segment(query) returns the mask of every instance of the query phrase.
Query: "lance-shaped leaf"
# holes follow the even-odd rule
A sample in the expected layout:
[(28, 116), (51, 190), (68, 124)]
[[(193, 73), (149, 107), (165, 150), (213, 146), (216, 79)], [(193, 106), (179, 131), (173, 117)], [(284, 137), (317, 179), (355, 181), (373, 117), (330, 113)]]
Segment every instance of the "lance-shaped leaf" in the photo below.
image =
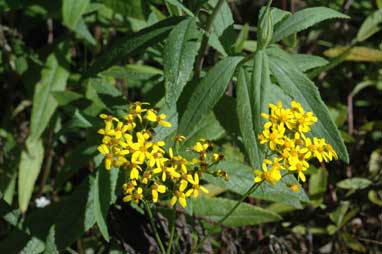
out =
[(77, 24), (81, 18), (82, 15), (86, 10), (90, 2), (90, 0), (79, 0), (81, 1), (75, 0), (63, 0), (62, 13), (63, 23), (69, 28), (73, 30), (76, 28)]
[(199, 122), (201, 118), (210, 112), (225, 92), (227, 86), (233, 75), (237, 65), (244, 58), (240, 57), (227, 57), (215, 65), (200, 82), (192, 94), (185, 111), (180, 121), (178, 133), (186, 136), (190, 134), (195, 125)]
[(250, 80), (248, 73), (242, 68), (240, 68), (239, 73), (237, 89), (237, 107), (236, 107), (239, 123), (239, 125), (243, 143), (250, 162), (251, 166), (258, 168), (260, 168), (261, 163), (263, 156), (258, 144), (257, 140), (257, 136), (254, 129), (254, 119), (253, 112), (252, 108), (254, 105), (249, 96)]
[(107, 216), (110, 204), (114, 203), (116, 199), (115, 190), (119, 174), (119, 170), (115, 168), (111, 169), (109, 172), (102, 168), (97, 171), (95, 180), (94, 195), (94, 213), (96, 222), (101, 233), (105, 240), (109, 241), (110, 238), (107, 226)]
[[(227, 172), (229, 177), (228, 182), (221, 178), (217, 178), (208, 174), (206, 174), (202, 177), (210, 183), (222, 188), (242, 195), (245, 194), (254, 182), (254, 169), (246, 164), (239, 161), (231, 160), (226, 160), (218, 163), (215, 167), (217, 169), (221, 169)], [(260, 185), (250, 196), (253, 197), (285, 204), (299, 209), (303, 208), (303, 204), (309, 202), (309, 199), (302, 187), (298, 192), (291, 191), (289, 187), (290, 184), (297, 184), (297, 180), (293, 176), (289, 175), (282, 178), (283, 179), (274, 186), (273, 186), (265, 182)]]
[[(254, 206), (246, 203), (241, 203), (237, 208), (223, 223), (224, 225), (233, 227), (249, 225), (255, 225), (277, 221), (281, 220), (281, 217), (277, 214), (259, 207)], [(192, 208), (194, 213), (207, 219), (214, 221), (218, 221), (224, 217), (235, 205), (237, 201), (227, 199), (223, 198), (207, 197), (202, 197), (197, 199), (192, 199)]]
[(172, 28), (182, 20), (182, 18), (177, 17), (175, 18), (170, 18), (159, 22), (149, 27), (144, 29), (137, 33), (128, 35), (122, 38), (114, 44), (107, 50), (98, 58), (90, 69), (88, 74), (95, 74), (108, 68), (115, 64), (117, 64), (122, 61), (126, 61), (127, 57), (136, 52), (143, 49), (153, 45), (162, 40), (168, 35)]
[(330, 19), (337, 18), (348, 18), (348, 16), (326, 7), (315, 7), (311, 8), (307, 8), (303, 10), (297, 12), (276, 25), (275, 27), (272, 41), (276, 42), (288, 36), (303, 30), (319, 22)]
[(65, 90), (67, 80), (69, 76), (69, 49), (67, 44), (60, 44), (48, 58), (44, 67), (41, 73), (42, 78), (35, 88), (33, 100), (33, 104), (31, 120), (31, 127), (30, 137), (33, 139), (38, 139), (44, 131), (57, 107), (57, 103), (52, 93), (52, 92)]
[(314, 83), (294, 65), (292, 60), (290, 60), (287, 54), (281, 50), (276, 48), (272, 48), (267, 51), (270, 56), (270, 68), (278, 83), (285, 93), (293, 98), (297, 101), (300, 102), (306, 111), (311, 111), (318, 117), (318, 122), (312, 126), (312, 133), (316, 136), (325, 138), (328, 143), (331, 144), (341, 159), (348, 163), (349, 160), (348, 153), (338, 130), (325, 104), (321, 98), (318, 90)]
[(189, 18), (177, 24), (171, 32), (167, 41), (164, 51), (164, 60), (163, 58), (164, 67), (166, 95), (166, 103), (170, 106), (175, 104), (183, 89), (189, 79), (193, 69), (193, 65), (200, 45), (201, 33), (198, 29), (195, 18)]
[(24, 212), (27, 210), (29, 202), (31, 198), (35, 184), (37, 178), (40, 172), (43, 159), (44, 155), (44, 148), (41, 139), (34, 139), (28, 138), (26, 142), (26, 150), (21, 152), (21, 157), (19, 167), (18, 190), (18, 198), (20, 210)]
[(365, 40), (372, 36), (381, 30), (382, 18), (382, 9), (379, 9), (366, 18), (366, 19), (362, 24), (357, 34), (357, 40), (360, 42)]

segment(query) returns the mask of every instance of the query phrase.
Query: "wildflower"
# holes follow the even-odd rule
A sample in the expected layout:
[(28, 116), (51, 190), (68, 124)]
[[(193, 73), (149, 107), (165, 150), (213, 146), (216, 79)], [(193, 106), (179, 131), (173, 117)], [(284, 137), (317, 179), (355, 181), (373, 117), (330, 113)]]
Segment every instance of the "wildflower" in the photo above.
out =
[(113, 162), (113, 155), (110, 151), (107, 145), (103, 144), (99, 146), (98, 145), (97, 149), (99, 152), (105, 156), (105, 160), (104, 164), (106, 169), (110, 170)]
[[(190, 158), (190, 160), (178, 154), (175, 154), (173, 147), (167, 149), (163, 140), (153, 140), (153, 133), (152, 129), (159, 125), (166, 127), (171, 127), (171, 124), (165, 120), (166, 115), (162, 114), (158, 115), (156, 110), (151, 108), (145, 107), (149, 103), (139, 102), (135, 102), (129, 108), (129, 113), (121, 120), (111, 115), (101, 114), (100, 116), (104, 123), (104, 127), (97, 131), (102, 137), (102, 143), (96, 148), (104, 157), (105, 168), (109, 169), (112, 167), (124, 169), (126, 174), (126, 180), (122, 187), (124, 195), (123, 202), (134, 202), (138, 204), (141, 201), (146, 199), (146, 193), (151, 193), (150, 197), (150, 201), (154, 203), (158, 202), (162, 199), (168, 199), (168, 195), (159, 195), (167, 192), (170, 189), (172, 193), (169, 204), (174, 205), (178, 202), (182, 207), (186, 207), (187, 203), (187, 197), (192, 195), (196, 197), (199, 195), (199, 191), (208, 192), (206, 188), (200, 185), (200, 178), (205, 171), (213, 164), (225, 157), (220, 154), (214, 154), (207, 161), (207, 149), (212, 148), (212, 143), (201, 139), (193, 146), (193, 150), (200, 155), (196, 158)], [(177, 143), (185, 140), (184, 136), (179, 135), (175, 139)]]
[(199, 176), (196, 172), (193, 178), (192, 175), (188, 175), (188, 181), (192, 184), (192, 188), (187, 191), (186, 193), (186, 197), (192, 196), (191, 195), (192, 193), (195, 198), (198, 197), (199, 193), (199, 189), (206, 193), (208, 193), (208, 190), (204, 187), (200, 185), (199, 184)]
[(206, 142), (197, 142), (193, 147), (193, 149), (194, 151), (199, 153), (200, 155), (201, 160), (205, 160), (206, 158), (206, 152), (209, 147), (208, 143)]
[(185, 188), (184, 186), (179, 186), (179, 189), (175, 191), (175, 192), (170, 201), (170, 205), (173, 206), (174, 206), (177, 201), (179, 201), (180, 205), (185, 208), (187, 205), (186, 196), (184, 192)]
[[(316, 123), (318, 119), (314, 116), (312, 112), (305, 112), (300, 103), (292, 100), (290, 108), (284, 108), (281, 102), (278, 102), (277, 105), (269, 104), (270, 112), (269, 114), (262, 113), (262, 117), (268, 120), (264, 125), (263, 132), (258, 137), (260, 144), (267, 145), (272, 152), (272, 156), (273, 160), (269, 158), (265, 158), (263, 162), (262, 171), (256, 170), (255, 182), (265, 181), (274, 184), (281, 179), (281, 175), (280, 170), (286, 170), (292, 172), (297, 172), (298, 180), (305, 182), (306, 178), (304, 173), (309, 167), (309, 160), (315, 158), (320, 162), (328, 162), (339, 157), (331, 145), (326, 143), (325, 138), (313, 137), (308, 137), (304, 134), (311, 130), (311, 126)], [(294, 191), (297, 188), (293, 187)]]
[(143, 199), (143, 189), (140, 187), (138, 187), (133, 193), (126, 195), (123, 199), (124, 203), (125, 202), (133, 201), (135, 203), (139, 203), (139, 201)]
[(215, 172), (215, 176), (219, 177), (223, 177), (225, 181), (228, 181), (229, 177), (227, 172), (223, 170), (219, 169)]
[(157, 122), (159, 125), (170, 128), (171, 127), (172, 127), (171, 123), (167, 121), (165, 121), (166, 117), (166, 115), (165, 114), (161, 114), (157, 115), (154, 110), (148, 110), (146, 116), (147, 119), (152, 122)]
[(290, 189), (294, 192), (298, 192), (299, 191), (299, 187), (298, 184), (292, 184), (291, 186), (290, 184)]
[(256, 170), (255, 172), (256, 176), (254, 180), (256, 182), (260, 182), (264, 181), (264, 180), (273, 185), (275, 185), (281, 178), (281, 174), (280, 170), (274, 167), (273, 167), (269, 169), (268, 168), (266, 163), (263, 163), (262, 168), (264, 170)]
[(151, 186), (152, 192), (152, 199), (155, 204), (158, 200), (158, 193), (165, 193), (166, 191), (166, 186), (165, 186), (161, 184), (155, 183)]

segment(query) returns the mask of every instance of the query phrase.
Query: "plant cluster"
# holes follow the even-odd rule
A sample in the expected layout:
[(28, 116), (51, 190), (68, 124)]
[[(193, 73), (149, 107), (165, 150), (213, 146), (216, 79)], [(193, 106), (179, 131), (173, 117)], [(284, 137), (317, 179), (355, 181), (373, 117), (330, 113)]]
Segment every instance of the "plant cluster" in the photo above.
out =
[[(262, 117), (268, 120), (263, 127), (263, 131), (258, 137), (260, 144), (266, 144), (269, 149), (264, 153), (269, 156), (265, 158), (262, 164), (262, 170), (256, 170), (255, 182), (259, 182), (266, 181), (274, 185), (281, 180), (282, 176), (281, 171), (284, 170), (291, 173), (298, 172), (298, 179), (305, 183), (306, 179), (305, 172), (310, 167), (309, 160), (316, 158), (320, 163), (324, 161), (328, 162), (334, 159), (338, 159), (338, 155), (331, 145), (327, 143), (324, 138), (315, 137), (309, 137), (312, 125), (316, 123), (317, 119), (312, 112), (305, 112), (300, 103), (292, 100), (290, 108), (284, 108), (281, 101), (276, 104), (269, 104), (270, 114), (262, 113)], [(296, 192), (296, 185), (292, 185), (291, 189)]]
[(172, 206), (179, 202), (182, 207), (186, 207), (187, 203), (186, 198), (191, 196), (198, 197), (200, 189), (203, 193), (208, 193), (207, 189), (201, 185), (200, 180), (203, 174), (208, 173), (218, 176), (226, 176), (223, 171), (209, 172), (210, 167), (223, 159), (224, 155), (216, 153), (211, 153), (212, 147), (212, 143), (206, 140), (202, 139), (195, 143), (190, 151), (194, 156), (189, 160), (177, 153), (178, 149), (178, 142), (183, 142), (186, 138), (180, 134), (175, 137), (175, 147), (165, 148), (165, 140), (153, 141), (153, 129), (159, 125), (166, 127), (171, 127), (171, 123), (166, 120), (166, 115), (162, 113), (160, 114), (154, 109), (149, 107), (149, 103), (142, 102), (135, 102), (130, 106), (129, 113), (124, 116), (124, 120), (121, 120), (111, 115), (101, 114), (100, 116), (104, 121), (104, 128), (98, 130), (98, 133), (102, 135), (102, 144), (98, 146), (98, 151), (104, 155), (104, 162), (105, 168), (109, 170), (113, 167), (124, 169), (126, 176), (126, 180), (123, 185), (124, 195), (123, 201), (128, 202), (132, 201), (138, 204), (140, 201), (147, 200), (155, 203), (159, 200), (165, 200), (171, 197), (170, 204)]

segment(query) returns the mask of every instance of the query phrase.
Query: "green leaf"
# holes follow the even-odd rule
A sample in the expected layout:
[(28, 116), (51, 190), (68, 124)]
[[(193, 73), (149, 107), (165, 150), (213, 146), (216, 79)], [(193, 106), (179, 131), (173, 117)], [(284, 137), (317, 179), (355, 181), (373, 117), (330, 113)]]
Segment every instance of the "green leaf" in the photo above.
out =
[(318, 171), (310, 177), (309, 186), (309, 196), (311, 200), (311, 203), (316, 207), (320, 205), (323, 201), (323, 198), (327, 188), (328, 177), (328, 173), (326, 169), (325, 168), (321, 168), (316, 170)]
[[(278, 221), (282, 219), (279, 215), (273, 212), (245, 203), (241, 203), (237, 208), (223, 223), (224, 225), (232, 227), (242, 226), (249, 225), (255, 225)], [(208, 197), (202, 197), (191, 200), (192, 204), (192, 208), (195, 214), (206, 218), (213, 221), (218, 221), (223, 218), (236, 203), (237, 201), (222, 198)]]
[(331, 144), (341, 159), (348, 163), (349, 159), (347, 150), (336, 126), (330, 115), (328, 110), (321, 98), (318, 89), (310, 79), (297, 68), (283, 51), (279, 49), (274, 48), (268, 50), (271, 59), (270, 66), (272, 72), (284, 92), (302, 104), (302, 105), (306, 111), (311, 111), (318, 117), (318, 122), (312, 126), (312, 134), (319, 137), (325, 138), (328, 143)]
[(164, 59), (163, 59), (165, 79), (166, 97), (166, 103), (169, 105), (174, 105), (179, 97), (193, 70), (193, 65), (200, 46), (201, 33), (198, 29), (195, 18), (188, 18), (174, 27), (170, 34), (164, 49)]
[(97, 46), (97, 42), (93, 36), (89, 31), (87, 26), (85, 22), (82, 18), (80, 18), (77, 23), (76, 27), (75, 27), (74, 31), (79, 38), (84, 40), (88, 43), (93, 46)]
[(47, 237), (45, 245), (45, 249), (44, 254), (59, 254), (59, 252), (56, 245), (55, 240), (55, 227), (56, 226), (52, 225), (49, 231), (48, 237)]
[(187, 136), (189, 135), (197, 122), (204, 116), (210, 112), (225, 92), (227, 86), (233, 75), (237, 65), (244, 58), (240, 57), (227, 57), (216, 64), (200, 82), (192, 94), (185, 111), (180, 121), (178, 133)]
[(289, 54), (290, 58), (292, 59), (294, 64), (303, 72), (305, 72), (308, 70), (319, 67), (323, 66), (329, 63), (327, 60), (321, 57), (312, 55), (302, 54)]
[(52, 94), (55, 100), (59, 106), (63, 106), (69, 104), (74, 101), (84, 97), (80, 94), (72, 91), (66, 90), (68, 91), (58, 91), (52, 92)]
[(26, 211), (33, 192), (36, 180), (40, 172), (43, 160), (44, 154), (44, 148), (41, 139), (31, 139), (29, 136), (26, 142), (26, 150), (22, 151), (20, 161), (19, 167), (18, 190), (18, 201), (20, 209), (23, 213)]
[(341, 232), (340, 236), (347, 246), (353, 250), (359, 252), (365, 253), (367, 252), (367, 248), (364, 245), (351, 235), (350, 234), (345, 232)]
[(367, 17), (365, 21), (364, 21), (359, 29), (356, 37), (359, 42), (363, 41), (367, 39), (376, 33), (381, 30), (382, 18), (382, 9), (379, 9)]
[(145, 20), (148, 15), (149, 9), (148, 1), (146, 0), (127, 0), (129, 1), (121, 0), (102, 0), (103, 3), (108, 6), (114, 11), (121, 14), (125, 17), (129, 17), (141, 20)]
[[(232, 32), (232, 26), (234, 23), (234, 21), (231, 10), (227, 2), (225, 0), (219, 11), (216, 15), (213, 21), (211, 34), (209, 35), (209, 39), (208, 44), (224, 56), (227, 56), (227, 51), (231, 50), (227, 47), (231, 47), (234, 42), (234, 38), (237, 36), (231, 34), (226, 36), (225, 32)], [(212, 8), (214, 8), (218, 2), (218, 0), (210, 0), (209, 3)], [(225, 42), (222, 40), (228, 40)]]
[(242, 68), (240, 68), (239, 73), (237, 88), (237, 100), (236, 107), (241, 135), (244, 146), (249, 159), (250, 164), (255, 167), (259, 169), (264, 156), (261, 150), (257, 141), (257, 136), (254, 129), (254, 124), (255, 118), (253, 114), (253, 110), (254, 102), (250, 98), (250, 89), (252, 85), (249, 78), (247, 72)]
[(115, 188), (117, 184), (118, 176), (120, 171), (114, 167), (109, 171), (101, 168), (97, 171), (96, 175), (94, 193), (94, 213), (96, 222), (101, 233), (105, 240), (109, 243), (110, 237), (108, 232), (107, 221), (107, 216), (110, 204), (114, 203), (116, 199)]
[(138, 51), (153, 45), (162, 40), (166, 37), (173, 27), (183, 19), (178, 17), (176, 18), (170, 18), (159, 22), (151, 26), (140, 31), (140, 32), (128, 35), (122, 38), (114, 44), (113, 44), (111, 48), (106, 51), (98, 58), (90, 69), (88, 74), (95, 74), (104, 70), (122, 61), (126, 61), (127, 57), (137, 52)]
[(82, 1), (74, 0), (63, 0), (62, 13), (63, 23), (69, 28), (73, 30), (77, 25), (78, 21), (80, 20), (82, 15), (86, 10), (90, 2), (90, 0), (80, 0)]
[(312, 8), (307, 8), (303, 10), (297, 12), (293, 15), (285, 19), (277, 24), (274, 29), (273, 40), (271, 41), (276, 42), (288, 36), (308, 28), (308, 27), (312, 26), (317, 23), (326, 20), (336, 18), (349, 18), (348, 16), (326, 7), (314, 7)]
[[(254, 175), (254, 169), (243, 163), (238, 161), (222, 161), (214, 167), (225, 171), (228, 173), (229, 181), (206, 174), (202, 178), (208, 181), (208, 182), (220, 187), (242, 195), (253, 185)], [(262, 183), (258, 189), (250, 195), (253, 197), (285, 204), (298, 208), (303, 208), (302, 203), (308, 203), (309, 199), (301, 187), (299, 192), (292, 192), (288, 186), (291, 184), (297, 184), (297, 180), (292, 176), (289, 175), (283, 178), (279, 183), (274, 186), (267, 183)]]
[(151, 66), (145, 65), (133, 64), (129, 64), (125, 66), (113, 66), (106, 70), (101, 73), (102, 76), (108, 76), (113, 77), (117, 79), (136, 80), (147, 80), (159, 75), (161, 76), (163, 75), (163, 71), (157, 68)]
[(241, 30), (236, 40), (234, 47), (234, 51), (237, 53), (239, 53), (243, 50), (244, 46), (245, 43), (248, 38), (249, 32), (249, 25), (246, 23)]
[(371, 185), (372, 183), (371, 181), (365, 178), (355, 177), (351, 178), (345, 179), (341, 181), (340, 180), (337, 184), (336, 183), (337, 187), (344, 189), (354, 189), (352, 190), (364, 189)]
[(179, 1), (177, 0), (164, 0), (167, 2), (179, 8), (184, 11), (187, 15), (192, 16), (194, 16), (194, 14), (186, 7)]
[(223, 128), (218, 121), (213, 113), (212, 112), (201, 118), (201, 119), (193, 130), (187, 135), (187, 139), (185, 142), (181, 143), (181, 146), (186, 148), (189, 147), (193, 146), (196, 142), (202, 138), (205, 139), (213, 141), (223, 136), (225, 132)]
[(33, 104), (31, 120), (31, 127), (30, 137), (33, 139), (38, 139), (44, 131), (57, 107), (57, 103), (51, 93), (55, 91), (61, 91), (65, 90), (66, 83), (69, 76), (68, 65), (69, 67), (69, 49), (67, 44), (60, 44), (52, 54), (50, 54), (41, 73), (42, 78), (35, 88), (33, 100)]
[(329, 214), (329, 219), (330, 217), (331, 221), (335, 223), (337, 227), (340, 227), (342, 224), (345, 216), (350, 206), (350, 202), (348, 201), (343, 201), (337, 209)]

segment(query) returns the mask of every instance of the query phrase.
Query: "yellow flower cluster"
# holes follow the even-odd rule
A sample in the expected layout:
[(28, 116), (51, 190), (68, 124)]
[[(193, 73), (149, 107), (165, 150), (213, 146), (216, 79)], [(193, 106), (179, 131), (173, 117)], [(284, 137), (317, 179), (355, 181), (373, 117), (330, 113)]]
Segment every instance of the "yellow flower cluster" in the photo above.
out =
[[(290, 108), (284, 108), (280, 101), (277, 105), (269, 104), (270, 114), (262, 113), (262, 117), (268, 120), (264, 125), (263, 131), (258, 137), (260, 144), (267, 144), (271, 153), (270, 157), (264, 159), (262, 166), (262, 170), (255, 170), (256, 176), (254, 180), (256, 182), (266, 181), (274, 185), (282, 178), (281, 171), (298, 172), (298, 179), (304, 182), (306, 181), (306, 177), (304, 173), (309, 167), (309, 160), (315, 158), (320, 162), (328, 162), (334, 159), (338, 159), (337, 154), (330, 144), (327, 144), (324, 138), (313, 137), (309, 137), (308, 134), (311, 130), (311, 126), (317, 122), (317, 119), (312, 112), (305, 112), (300, 103), (292, 100)], [(292, 191), (298, 191), (298, 186), (292, 185), (291, 188)]]
[[(179, 202), (181, 206), (186, 207), (187, 203), (186, 198), (192, 196), (197, 197), (200, 190), (206, 193), (209, 191), (200, 184), (200, 178), (207, 170), (211, 165), (216, 163), (224, 157), (218, 154), (209, 155), (208, 151), (211, 150), (211, 145), (208, 141), (202, 140), (198, 141), (190, 151), (195, 157), (189, 160), (174, 152), (175, 148), (170, 148), (166, 151), (164, 141), (153, 141), (153, 128), (159, 125), (166, 127), (171, 127), (171, 123), (166, 120), (166, 114), (158, 114), (156, 110), (149, 107), (149, 103), (136, 102), (130, 106), (128, 114), (121, 120), (111, 115), (101, 114), (100, 116), (104, 121), (104, 127), (97, 132), (102, 135), (102, 144), (98, 146), (98, 151), (104, 155), (104, 162), (105, 168), (109, 170), (111, 167), (122, 168), (126, 171), (126, 181), (123, 186), (124, 194), (123, 200), (126, 202), (132, 201), (138, 203), (142, 200), (149, 200), (155, 203), (160, 199), (169, 199), (172, 206)], [(185, 140), (184, 136), (179, 135), (175, 137), (175, 147), (181, 142)]]

